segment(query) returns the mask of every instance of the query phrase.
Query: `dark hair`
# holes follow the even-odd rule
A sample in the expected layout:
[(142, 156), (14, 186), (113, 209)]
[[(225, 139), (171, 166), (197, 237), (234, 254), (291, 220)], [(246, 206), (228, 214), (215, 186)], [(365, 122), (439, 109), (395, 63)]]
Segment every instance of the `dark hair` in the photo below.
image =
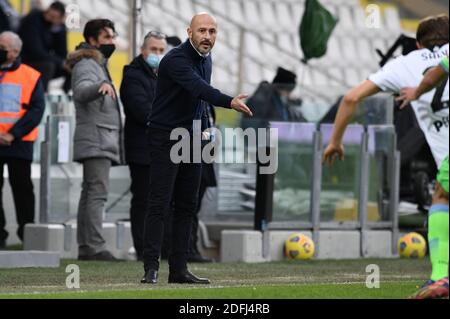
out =
[(115, 26), (113, 22), (107, 19), (94, 19), (96, 20), (91, 20), (86, 23), (84, 30), (83, 35), (87, 43), (89, 40), (91, 38), (98, 40), (98, 38), (102, 30), (108, 28), (112, 29), (114, 33), (116, 33), (115, 28)]
[(419, 25), (416, 38), (419, 43), (426, 48), (430, 48), (434, 46), (441, 46), (449, 42), (449, 16), (444, 14), (442, 15), (428, 17), (422, 20)]
[(166, 39), (169, 45), (174, 46), (174, 47), (179, 46), (182, 42), (182, 40), (177, 36), (169, 36), (171, 37), (167, 37), (167, 39)]
[(65, 6), (62, 2), (58, 1), (54, 1), (50, 6), (49, 9), (54, 10), (60, 13), (62, 17), (63, 16), (64, 16), (66, 12)]

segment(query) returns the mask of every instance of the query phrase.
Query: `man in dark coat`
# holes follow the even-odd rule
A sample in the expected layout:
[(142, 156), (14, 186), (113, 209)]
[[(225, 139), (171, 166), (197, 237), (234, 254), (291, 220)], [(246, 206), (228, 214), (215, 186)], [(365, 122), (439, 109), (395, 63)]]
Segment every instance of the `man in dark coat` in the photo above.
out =
[(42, 73), (42, 78), (46, 91), (48, 88), (48, 84), (52, 79), (60, 77), (65, 77), (64, 89), (67, 93), (70, 89), (70, 78), (68, 68), (65, 62), (68, 53), (67, 48), (67, 29), (65, 25), (65, 6), (61, 2), (55, 1), (46, 11), (37, 10), (33, 10), (23, 19), (19, 28), (19, 32), (24, 44), (22, 55), (22, 60)]
[[(201, 162), (191, 159), (191, 155), (199, 155), (193, 145), (195, 125), (203, 118), (206, 104), (228, 108), (251, 115), (251, 111), (243, 101), (247, 96), (242, 94), (234, 98), (226, 95), (211, 86), (212, 62), (211, 51), (214, 46), (217, 34), (217, 21), (205, 12), (193, 17), (188, 31), (189, 39), (166, 55), (162, 61), (159, 72), (156, 92), (149, 121), (150, 165), (150, 212), (146, 216), (144, 232), (144, 266), (145, 274), (141, 282), (155, 285), (158, 281), (159, 262), (163, 237), (164, 216), (173, 202), (174, 210), (172, 228), (171, 253), (169, 257), (169, 275), (168, 282), (174, 284), (210, 284), (208, 279), (195, 277), (187, 268), (187, 256), (191, 230), (192, 219), (196, 209), (201, 178)], [(187, 134), (185, 141), (189, 144), (189, 160), (181, 163), (176, 161), (171, 154), (174, 146), (183, 140), (174, 141), (171, 137), (171, 132), (176, 129)]]
[(4, 31), (12, 31), (16, 32), (18, 26), (19, 20), (19, 16), (12, 6), (8, 0), (0, 0), (0, 33)]
[(132, 233), (133, 240), (138, 260), (142, 260), (143, 246), (144, 220), (149, 208), (150, 176), (150, 161), (149, 148), (147, 136), (147, 120), (151, 111), (156, 85), (159, 62), (167, 49), (167, 42), (164, 35), (157, 32), (150, 32), (145, 38), (141, 50), (141, 54), (132, 61), (132, 63), (124, 68), (124, 75), (120, 91), (121, 95), (121, 99), (126, 116), (125, 129), (125, 152), (126, 160), (129, 166), (131, 177), (131, 188), (132, 196), (130, 213)]
[(242, 119), (242, 127), (245, 128), (251, 127), (256, 128), (263, 128), (268, 127), (269, 122), (273, 121), (284, 122), (304, 122), (306, 121), (301, 113), (292, 106), (292, 101), (290, 98), (291, 92), (295, 89), (297, 82), (297, 76), (292, 72), (280, 67), (277, 71), (277, 74), (272, 83), (265, 81), (261, 83), (254, 94), (249, 99), (247, 103), (254, 114), (254, 117), (250, 118), (244, 115)]
[(45, 110), (44, 90), (39, 72), (21, 63), (20, 54), (22, 42), (17, 34), (7, 31), (0, 34), (0, 249), (5, 247), (8, 234), (5, 228), (6, 222), (2, 201), (1, 191), (4, 183), (3, 174), (5, 165), (7, 165), (16, 211), (18, 226), (17, 235), (23, 241), (25, 224), (34, 223), (35, 213), (35, 201), (34, 188), (31, 177), (31, 169), (33, 158), (33, 146), (38, 136), (37, 128), (41, 121)]

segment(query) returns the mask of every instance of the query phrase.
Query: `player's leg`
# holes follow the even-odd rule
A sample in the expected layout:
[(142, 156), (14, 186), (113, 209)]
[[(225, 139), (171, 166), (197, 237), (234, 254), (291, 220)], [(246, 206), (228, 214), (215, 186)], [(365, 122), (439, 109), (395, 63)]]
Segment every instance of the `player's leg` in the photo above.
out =
[(438, 281), (448, 276), (449, 237), (449, 212), (448, 193), (446, 194), (442, 186), (438, 182), (433, 198), (433, 204), (429, 212), (428, 229), (428, 238), (430, 250), (430, 257), (432, 265), (432, 271), (431, 280)]
[(430, 250), (430, 258), (432, 265), (432, 271), (431, 280), (411, 298), (421, 299), (438, 298), (448, 297), (448, 265), (449, 243), (449, 188), (448, 181), (449, 177), (448, 166), (448, 157), (443, 163), (440, 169), (437, 179), (437, 183), (435, 191), (433, 195), (433, 204), (429, 211), (428, 232), (428, 238)]

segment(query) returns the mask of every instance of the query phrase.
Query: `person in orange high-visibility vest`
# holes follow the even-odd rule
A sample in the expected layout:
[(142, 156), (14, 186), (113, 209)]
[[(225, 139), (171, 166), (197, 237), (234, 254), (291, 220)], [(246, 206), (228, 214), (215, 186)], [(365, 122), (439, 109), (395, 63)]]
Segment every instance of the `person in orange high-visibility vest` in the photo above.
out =
[(19, 239), (23, 241), (25, 224), (34, 223), (35, 207), (35, 200), (33, 184), (31, 178), (31, 166), (33, 159), (33, 146), (38, 137), (38, 126), (42, 119), (45, 108), (44, 88), (41, 79), (40, 73), (27, 65), (21, 63), (19, 56), (22, 48), (22, 42), (19, 36), (11, 32), (2, 32), (0, 36), (0, 250), (6, 246), (6, 240), (9, 234), (6, 230), (6, 222), (1, 193), (3, 185), (4, 165), (8, 166), (9, 179), (15, 204), (18, 227), (17, 234)]

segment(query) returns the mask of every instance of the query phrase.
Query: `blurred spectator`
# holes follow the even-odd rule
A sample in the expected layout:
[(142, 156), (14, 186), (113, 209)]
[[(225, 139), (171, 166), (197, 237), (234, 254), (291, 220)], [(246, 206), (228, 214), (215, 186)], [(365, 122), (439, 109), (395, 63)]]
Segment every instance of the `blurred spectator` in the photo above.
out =
[(85, 42), (80, 44), (75, 52), (70, 54), (68, 58), (68, 63), (72, 68), (73, 95), (76, 111), (76, 127), (74, 139), (74, 160), (83, 164), (83, 182), (78, 211), (78, 230), (79, 260), (85, 260), (112, 261), (116, 260), (110, 252), (106, 250), (105, 241), (102, 234), (103, 214), (108, 195), (110, 169), (112, 165), (119, 165), (124, 163), (121, 114), (116, 92), (107, 67), (107, 62), (115, 50), (115, 40), (116, 36), (114, 23), (105, 19), (98, 19), (87, 22), (84, 31)]
[(182, 42), (181, 39), (177, 36), (169, 36), (171, 37), (167, 37), (167, 40), (166, 38), (168, 45), (168, 51), (169, 51), (174, 48), (178, 46), (183, 43)]
[(293, 104), (298, 106), (302, 102), (291, 100), (291, 94), (297, 84), (297, 76), (292, 72), (280, 67), (278, 68), (276, 76), (271, 84), (264, 80), (259, 86), (254, 94), (249, 99), (247, 103), (251, 109), (254, 115), (253, 119), (245, 115), (242, 117), (242, 127), (245, 128), (251, 127), (256, 128), (260, 128), (267, 127), (270, 121), (299, 122), (304, 122), (306, 121), (300, 111), (296, 110), (293, 106)]
[(65, 5), (57, 1), (50, 5), (48, 9), (44, 11), (37, 9), (32, 10), (28, 15), (23, 18), (19, 30), (19, 34), (23, 40), (24, 46), (22, 54), (23, 62), (35, 68), (41, 72), (44, 85), (46, 90), (48, 90), (48, 83), (53, 79), (61, 77), (65, 77), (65, 82), (63, 88), (65, 92), (70, 92), (70, 76), (65, 61), (67, 54), (67, 30), (65, 24)]
[(4, 31), (17, 31), (17, 29), (19, 25), (19, 16), (18, 14), (11, 5), (8, 0), (0, 0), (0, 33)]
[(167, 49), (167, 45), (166, 36), (159, 32), (152, 31), (145, 36), (144, 42), (141, 48), (141, 54), (133, 60), (131, 64), (125, 67), (124, 72), (124, 76), (120, 90), (121, 98), (126, 116), (125, 129), (125, 145), (126, 159), (129, 166), (131, 177), (131, 188), (132, 196), (130, 214), (133, 240), (138, 260), (142, 260), (143, 246), (144, 220), (149, 208), (150, 178), (150, 161), (149, 146), (147, 134), (147, 119), (150, 114), (156, 86), (159, 63)]
[(35, 207), (35, 199), (31, 174), (31, 166), (33, 158), (33, 145), (38, 137), (38, 131), (37, 127), (42, 119), (45, 108), (44, 91), (39, 72), (26, 65), (22, 64), (19, 56), (23, 43), (17, 34), (7, 31), (0, 34), (0, 249), (5, 247), (8, 233), (5, 229), (6, 222), (2, 202), (1, 190), (3, 186), (3, 173), (4, 165), (8, 165), (9, 178), (15, 204), (18, 227), (17, 236), (23, 241), (25, 224), (34, 223)]

